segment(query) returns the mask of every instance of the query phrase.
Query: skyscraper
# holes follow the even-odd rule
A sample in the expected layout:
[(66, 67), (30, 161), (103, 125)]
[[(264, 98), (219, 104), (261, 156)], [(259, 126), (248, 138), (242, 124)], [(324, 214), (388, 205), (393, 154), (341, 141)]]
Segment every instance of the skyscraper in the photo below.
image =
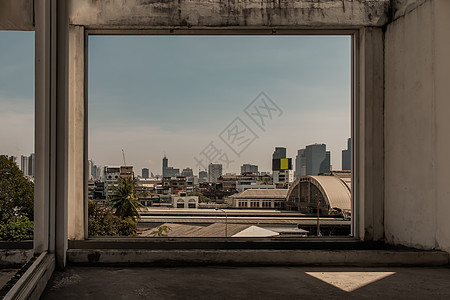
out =
[(142, 171), (142, 178), (146, 178), (145, 179), (149, 178), (149, 169), (147, 168), (143, 168)]
[(26, 156), (22, 155), (21, 158), (21, 171), (22, 171), (24, 175), (29, 175), (29, 168), (28, 159), (30, 159)]
[(165, 155), (162, 161), (162, 174), (163, 178), (166, 177), (173, 177), (179, 175), (180, 172), (179, 169), (178, 169), (171, 167), (168, 166), (168, 160)]
[(273, 159), (277, 159), (286, 158), (286, 148), (282, 147), (276, 147), (274, 152), (273, 155)]
[(328, 173), (330, 170), (330, 163), (331, 153), (328, 151), (326, 151), (326, 144), (312, 144), (305, 147), (306, 171), (306, 175), (317, 175), (320, 173)]
[(295, 178), (306, 175), (306, 158), (305, 154), (306, 150), (304, 149), (300, 149), (297, 151), (297, 155), (295, 161), (295, 172), (294, 176)]
[(33, 176), (35, 175), (35, 154), (33, 153), (29, 156), (28, 161), (28, 175)]
[(162, 176), (165, 177), (166, 177), (165, 174), (165, 170), (167, 169), (168, 165), (168, 160), (165, 155), (162, 160)]
[(208, 182), (213, 183), (217, 182), (217, 180), (221, 175), (222, 177), (222, 164), (216, 164), (210, 163), (208, 166)]
[(342, 150), (342, 170), (351, 170), (351, 138), (348, 138), (347, 143), (347, 148), (346, 150)]
[(292, 169), (292, 158), (286, 158), (286, 148), (282, 147), (276, 147), (273, 156), (272, 160), (273, 182), (276, 183), (288, 183), (293, 181), (294, 173)]

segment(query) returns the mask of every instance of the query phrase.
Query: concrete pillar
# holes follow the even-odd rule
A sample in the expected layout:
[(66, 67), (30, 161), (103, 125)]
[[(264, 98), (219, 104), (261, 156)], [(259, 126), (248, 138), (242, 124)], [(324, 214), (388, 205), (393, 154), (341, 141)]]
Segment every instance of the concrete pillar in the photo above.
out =
[(39, 253), (45, 251), (56, 254), (58, 268), (64, 268), (66, 263), (67, 237), (67, 180), (68, 176), (67, 161), (67, 138), (68, 134), (67, 109), (68, 100), (67, 96), (68, 30), (68, 21), (65, 1), (49, 0), (35, 0), (36, 22), (36, 104), (35, 112), (36, 136), (35, 143), (36, 151), (35, 219), (35, 231), (34, 244), (35, 252)]
[(54, 138), (51, 124), (52, 122), (51, 106), (52, 100), (52, 87), (51, 83), (52, 75), (52, 64), (50, 59), (52, 44), (56, 34), (51, 34), (50, 28), (51, 24), (51, 12), (49, 0), (38, 0), (35, 4), (35, 11), (36, 15), (35, 26), (35, 153), (36, 157), (35, 176), (34, 222), (34, 249), (37, 254), (46, 251), (54, 252), (54, 225), (55, 220), (54, 207), (54, 194), (50, 194), (50, 187), (54, 185), (54, 175), (50, 170), (55, 165), (54, 160), (54, 155), (49, 155), (54, 152), (54, 145), (50, 142)]
[(55, 207), (56, 216), (55, 231), (55, 250), (57, 267), (61, 269), (65, 267), (66, 263), (66, 254), (68, 246), (68, 238), (67, 234), (68, 224), (68, 139), (69, 132), (68, 131), (68, 70), (68, 23), (67, 6), (66, 1), (51, 0), (51, 7), (56, 13), (56, 17), (52, 19), (52, 32), (56, 31), (55, 51), (51, 53), (51, 61), (56, 64), (55, 71), (55, 109), (52, 113), (55, 112), (55, 123), (56, 127), (55, 138), (56, 149), (55, 182), (54, 191), (56, 196)]
[(352, 208), (354, 225), (354, 235), (358, 238), (366, 240), (382, 240), (384, 236), (384, 221), (383, 217), (384, 209), (384, 51), (384, 35), (382, 29), (377, 27), (366, 27), (360, 30), (359, 38), (355, 40), (354, 75), (358, 80), (353, 92), (356, 97), (354, 102), (352, 128), (356, 143), (352, 143), (352, 153), (354, 153), (352, 164), (353, 168), (353, 187), (352, 196), (354, 200), (354, 207)]
[(68, 139), (68, 238), (80, 240), (85, 239), (86, 235), (85, 224), (87, 220), (85, 213), (87, 206), (87, 195), (85, 195), (85, 175), (84, 171), (85, 157), (85, 127), (85, 62), (84, 55), (85, 51), (84, 44), (85, 39), (83, 26), (77, 26), (71, 25), (69, 28), (69, 79), (68, 132), (69, 132)]
[(45, 251), (56, 254), (56, 260), (59, 268), (64, 268), (66, 263), (67, 235), (67, 140), (68, 133), (67, 128), (67, 82), (68, 44), (67, 36), (68, 22), (65, 1), (49, 0), (35, 0), (36, 45), (35, 49), (36, 71), (35, 85), (36, 93), (35, 121), (36, 129), (35, 147), (36, 159), (35, 208), (35, 226), (34, 247), (36, 254)]

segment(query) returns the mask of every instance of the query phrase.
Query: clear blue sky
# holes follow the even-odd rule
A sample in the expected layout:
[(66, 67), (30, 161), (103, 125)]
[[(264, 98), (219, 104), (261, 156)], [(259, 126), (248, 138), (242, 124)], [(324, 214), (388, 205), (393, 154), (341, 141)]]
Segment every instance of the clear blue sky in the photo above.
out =
[[(341, 150), (345, 148), (347, 139), (350, 135), (350, 38), (343, 36), (179, 36), (91, 36), (89, 40), (89, 156), (99, 165), (122, 165), (121, 148), (125, 150), (127, 163), (135, 166), (135, 173), (140, 174), (141, 168), (146, 167), (155, 174), (161, 174), (161, 160), (165, 152), (169, 160), (169, 165), (179, 168), (191, 167), (198, 172), (194, 158), (212, 141), (234, 160), (226, 172), (238, 172), (242, 163), (258, 164), (262, 171), (270, 171), (272, 152), (277, 145), (287, 147), (288, 157), (295, 159), (296, 150), (313, 143), (325, 143), (332, 154), (332, 164), (335, 170), (341, 168)], [(34, 34), (29, 32), (0, 32), (0, 97), (1, 153), (17, 155), (33, 152)], [(236, 117), (240, 117), (259, 137), (239, 156), (235, 155), (218, 136)], [(244, 108), (263, 90), (282, 110), (284, 114), (269, 121), (264, 132), (244, 113)]]

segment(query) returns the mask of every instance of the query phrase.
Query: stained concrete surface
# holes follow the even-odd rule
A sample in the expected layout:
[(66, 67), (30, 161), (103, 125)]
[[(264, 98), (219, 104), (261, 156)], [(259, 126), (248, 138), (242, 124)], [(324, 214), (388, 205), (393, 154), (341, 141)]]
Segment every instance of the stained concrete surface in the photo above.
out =
[(0, 269), (0, 289), (14, 276), (19, 269), (15, 268), (9, 268), (5, 269)]
[(165, 268), (153, 267), (129, 268), (113, 267), (68, 267), (65, 272), (56, 272), (47, 286), (41, 299), (384, 299), (450, 299), (450, 268), (375, 268), (343, 267), (235, 267), (211, 266), (209, 267), (181, 267)]

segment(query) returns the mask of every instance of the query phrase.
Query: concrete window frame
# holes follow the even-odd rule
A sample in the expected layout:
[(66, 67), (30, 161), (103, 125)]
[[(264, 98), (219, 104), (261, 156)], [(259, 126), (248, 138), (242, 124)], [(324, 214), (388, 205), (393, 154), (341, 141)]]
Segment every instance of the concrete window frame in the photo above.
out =
[[(317, 29), (313, 30), (307, 29), (243, 29), (239, 28), (233, 29), (169, 29), (147, 30), (123, 29), (118, 30), (112, 29), (87, 29), (82, 26), (69, 26), (69, 70), (71, 66), (76, 71), (69, 73), (69, 82), (74, 84), (69, 86), (69, 101), (73, 100), (78, 109), (79, 114), (84, 106), (84, 116), (79, 115), (77, 119), (84, 119), (84, 132), (79, 131), (76, 143), (83, 143), (84, 155), (77, 160), (84, 160), (83, 190), (84, 190), (83, 198), (87, 199), (87, 185), (88, 171), (87, 164), (88, 138), (87, 134), (88, 96), (87, 91), (89, 36), (128, 36), (132, 35), (147, 36), (222, 36), (237, 36), (241, 35), (260, 36), (331, 36), (346, 36), (351, 37), (351, 133), (353, 141), (358, 140), (358, 128), (354, 126), (360, 122), (357, 114), (358, 106), (356, 101), (358, 84), (356, 80), (358, 55), (358, 49), (360, 34), (360, 30), (356, 29), (343, 30)], [(69, 223), (69, 240), (74, 241), (80, 241), (88, 239), (87, 204), (84, 199), (83, 206), (77, 205), (72, 206), (78, 211), (76, 215), (82, 215), (84, 210), (84, 229), (80, 225), (80, 220), (72, 219), (72, 223)], [(360, 238), (357, 213), (352, 219), (352, 229), (351, 238)], [(358, 204), (355, 200), (356, 191), (352, 191), (352, 211), (357, 211)], [(358, 176), (358, 171), (355, 167), (352, 173), (352, 183)], [(72, 196), (75, 202), (80, 204), (80, 194)], [(354, 147), (352, 154), (353, 158), (358, 155), (358, 148)], [(80, 242), (69, 242), (69, 246), (79, 247)], [(176, 238), (181, 241), (192, 241), (194, 238)], [(77, 187), (73, 189), (80, 190), (81, 182), (76, 180)], [(84, 86), (80, 88), (80, 82), (84, 82)], [(74, 91), (74, 86), (79, 91)], [(80, 136), (84, 137), (82, 142)], [(353, 161), (353, 166), (357, 165)], [(69, 213), (69, 222), (71, 217)]]
[[(115, 27), (106, 25), (111, 20), (102, 15), (87, 15), (86, 20), (80, 1), (34, 0), (34, 29), (36, 33), (36, 65), (35, 148), (36, 156), (35, 227), (34, 248), (36, 253), (55, 253), (56, 265), (65, 267), (70, 240), (71, 246), (88, 242), (87, 237), (87, 206), (84, 199), (87, 188), (87, 176), (86, 109), (86, 76), (87, 34), (172, 34), (176, 33), (205, 34), (287, 34), (324, 35), (345, 34), (352, 35), (352, 79), (352, 127), (353, 179), (352, 199), (356, 199), (353, 206), (353, 240), (382, 241), (384, 236), (384, 39), (385, 3), (381, 1), (371, 6), (357, 2), (350, 3), (356, 8), (365, 6), (364, 14), (353, 15), (353, 9), (340, 10), (336, 19), (334, 7), (322, 7), (331, 14), (311, 15), (313, 19), (297, 19), (294, 14), (287, 15), (278, 26), (267, 19), (267, 15), (259, 16), (255, 24), (248, 26), (238, 20), (236, 25), (220, 25), (222, 15), (213, 16), (197, 22), (213, 22), (207, 26), (191, 26), (175, 23), (166, 26), (152, 25), (161, 22), (172, 22), (172, 16), (165, 15), (165, 11), (149, 8), (149, 12), (162, 13), (144, 25), (134, 24), (141, 21), (125, 16), (123, 24)], [(116, 242), (114, 244), (132, 248), (134, 243)], [(126, 15), (129, 11), (105, 10), (101, 13), (120, 12)], [(213, 241), (218, 248), (222, 243)], [(91, 5), (103, 5), (101, 1)], [(301, 7), (295, 10), (302, 11)]]

